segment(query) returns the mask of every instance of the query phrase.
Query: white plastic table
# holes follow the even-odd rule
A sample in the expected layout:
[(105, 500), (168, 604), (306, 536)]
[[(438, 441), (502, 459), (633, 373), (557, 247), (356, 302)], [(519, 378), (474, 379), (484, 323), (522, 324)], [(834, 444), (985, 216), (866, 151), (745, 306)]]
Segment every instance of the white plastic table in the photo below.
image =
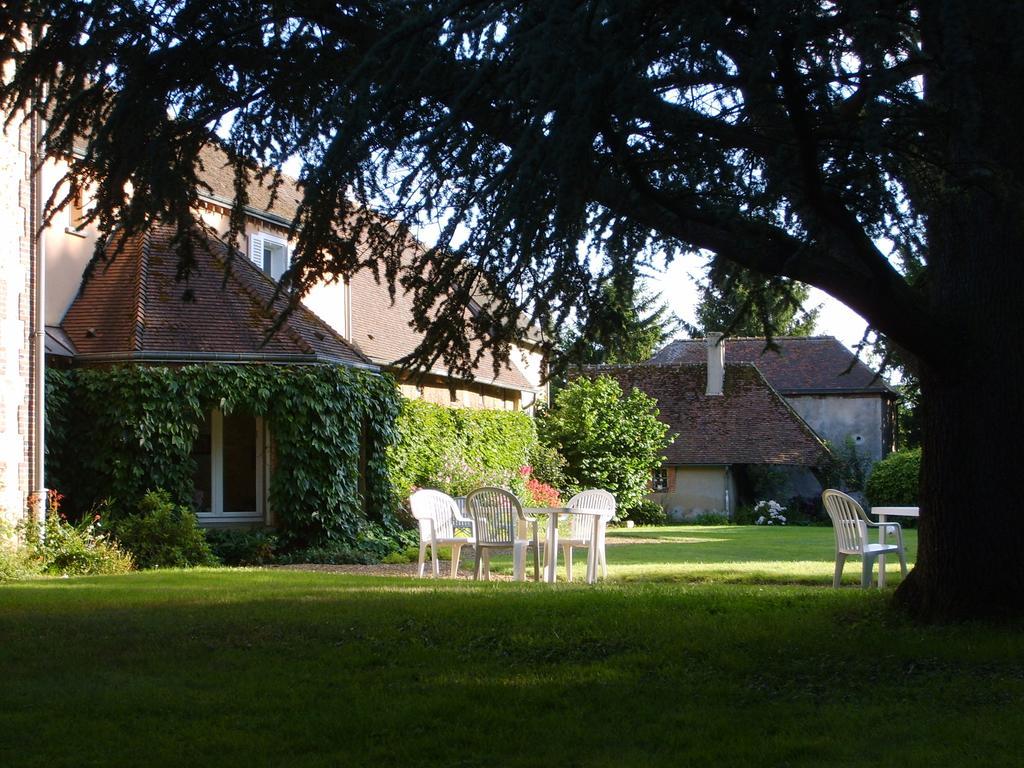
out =
[[(535, 516), (546, 516), (548, 520), (545, 543), (545, 556), (543, 580), (549, 583), (556, 583), (556, 576), (558, 549), (558, 520), (561, 515), (588, 515), (599, 518), (607, 514), (607, 510), (589, 510), (576, 508), (556, 507), (548, 508), (524, 508), (524, 514)], [(597, 581), (597, 546), (599, 530), (598, 520), (594, 520), (595, 524), (591, 526), (591, 538), (587, 561), (586, 582), (591, 585)]]
[[(898, 517), (919, 518), (919, 506), (875, 506), (870, 511), (877, 516), (880, 525), (888, 521), (889, 516)], [(881, 553), (878, 557), (878, 584), (880, 588), (885, 586), (886, 577), (885, 568), (885, 555)], [(887, 527), (879, 527), (879, 544), (886, 544)]]

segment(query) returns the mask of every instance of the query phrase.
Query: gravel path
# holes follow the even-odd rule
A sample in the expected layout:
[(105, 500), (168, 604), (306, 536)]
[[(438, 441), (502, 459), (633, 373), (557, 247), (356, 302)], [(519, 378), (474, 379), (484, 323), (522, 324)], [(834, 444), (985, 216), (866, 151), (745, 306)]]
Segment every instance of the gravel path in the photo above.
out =
[[(296, 564), (270, 567), (290, 570), (313, 571), (331, 573), (415, 578), (418, 570), (416, 562), (406, 564), (345, 565), (325, 564)], [(615, 546), (628, 544), (663, 543), (658, 539), (628, 538), (611, 535), (606, 538), (607, 546)], [(457, 579), (472, 579), (472, 554), (464, 551)], [(491, 580), (502, 581), (511, 581), (511, 575), (491, 573)], [(441, 561), (441, 576), (448, 579), (450, 565), (448, 561)], [(585, 559), (578, 554), (575, 559), (577, 564), (585, 569)], [(428, 561), (427, 568), (428, 578), (430, 566)], [(674, 538), (673, 542), (680, 541)]]

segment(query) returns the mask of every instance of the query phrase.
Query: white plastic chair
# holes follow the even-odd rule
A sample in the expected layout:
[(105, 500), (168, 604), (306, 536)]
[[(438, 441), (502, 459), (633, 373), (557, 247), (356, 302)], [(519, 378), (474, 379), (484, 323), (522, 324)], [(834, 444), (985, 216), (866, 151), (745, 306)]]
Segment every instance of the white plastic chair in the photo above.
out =
[[(862, 560), (862, 588), (867, 589), (871, 585), (874, 562), (879, 555), (894, 553), (898, 554), (903, 578), (907, 575), (907, 570), (901, 526), (897, 523), (874, 523), (868, 518), (863, 509), (853, 498), (837, 490), (829, 489), (822, 493), (823, 503), (833, 523), (836, 542), (836, 561), (833, 586), (838, 589), (846, 558), (851, 555), (860, 556)], [(897, 544), (870, 543), (868, 528), (884, 528), (896, 534)]]
[(467, 496), (466, 505), (474, 520), (476, 559), (474, 569), (474, 578), (488, 580), (490, 572), (489, 563), (490, 552), (495, 549), (513, 549), (513, 578), (518, 581), (524, 580), (526, 550), (532, 546), (534, 550), (534, 579), (540, 580), (539, 536), (537, 520), (526, 515), (518, 499), (504, 488), (484, 487), (473, 491)]
[[(571, 529), (569, 535), (559, 539), (565, 563), (567, 581), (572, 581), (573, 555), (573, 547), (583, 547), (588, 549), (588, 557), (597, 556), (603, 579), (607, 577), (607, 570), (605, 546), (605, 535), (608, 522), (615, 517), (616, 501), (612, 494), (604, 490), (590, 489), (581, 492), (570, 499), (566, 506), (571, 509), (578, 509), (592, 511), (602, 511), (606, 513), (599, 517), (591, 515), (571, 515)], [(597, 553), (590, 552), (594, 524), (598, 525), (597, 536)]]
[(440, 577), (439, 558), (439, 547), (443, 545), (451, 546), (452, 554), (450, 576), (456, 577), (462, 547), (467, 544), (474, 544), (474, 536), (458, 536), (460, 530), (472, 530), (472, 520), (461, 513), (455, 499), (439, 491), (421, 488), (409, 497), (412, 513), (419, 523), (419, 543), (418, 576), (424, 578), (426, 548), (430, 546), (432, 570), (435, 577)]

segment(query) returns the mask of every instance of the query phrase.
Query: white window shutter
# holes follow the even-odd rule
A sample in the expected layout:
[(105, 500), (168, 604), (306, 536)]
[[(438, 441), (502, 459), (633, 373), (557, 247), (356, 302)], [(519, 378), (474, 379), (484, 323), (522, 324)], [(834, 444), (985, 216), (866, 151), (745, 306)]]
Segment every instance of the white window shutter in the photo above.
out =
[(249, 236), (249, 258), (261, 271), (264, 267), (264, 238), (262, 234), (254, 233)]

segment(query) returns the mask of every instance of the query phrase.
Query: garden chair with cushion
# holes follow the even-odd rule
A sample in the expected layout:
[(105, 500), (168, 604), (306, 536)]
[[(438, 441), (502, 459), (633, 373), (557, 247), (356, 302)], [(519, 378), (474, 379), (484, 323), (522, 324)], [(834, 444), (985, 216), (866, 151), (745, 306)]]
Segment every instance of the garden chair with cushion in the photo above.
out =
[(467, 497), (466, 506), (474, 521), (476, 555), (474, 573), (476, 579), (489, 579), (489, 554), (496, 549), (513, 549), (513, 578), (521, 582), (525, 577), (525, 560), (527, 549), (532, 546), (534, 553), (534, 579), (540, 580), (539, 534), (537, 519), (526, 515), (518, 499), (504, 488), (484, 487), (472, 491)]
[(412, 513), (419, 523), (419, 545), (418, 574), (420, 578), (424, 578), (426, 548), (430, 546), (432, 570), (435, 577), (440, 577), (439, 558), (439, 546), (450, 546), (452, 551), (450, 576), (456, 577), (462, 546), (475, 543), (471, 532), (469, 536), (460, 536), (459, 531), (472, 530), (472, 520), (461, 513), (455, 499), (439, 491), (423, 489), (413, 493), (410, 498)]
[[(607, 569), (605, 547), (605, 535), (608, 522), (615, 517), (616, 501), (612, 494), (603, 490), (591, 489), (583, 491), (571, 498), (567, 504), (567, 508), (594, 511), (605, 511), (604, 515), (598, 517), (591, 515), (571, 515), (571, 529), (568, 536), (559, 538), (565, 563), (567, 580), (572, 582), (572, 547), (583, 547), (588, 549), (588, 558), (596, 556), (601, 569), (603, 578), (607, 578)], [(590, 552), (594, 524), (598, 526), (596, 545), (596, 552)]]
[[(907, 570), (902, 533), (902, 528), (899, 523), (874, 523), (868, 518), (863, 509), (853, 498), (837, 490), (829, 489), (823, 492), (822, 499), (827, 512), (833, 523), (836, 543), (836, 561), (833, 586), (839, 588), (846, 558), (851, 555), (862, 557), (862, 588), (867, 589), (871, 585), (873, 565), (879, 555), (896, 553), (900, 561), (902, 575), (906, 578)], [(896, 544), (870, 543), (868, 528), (886, 529), (896, 535)]]

